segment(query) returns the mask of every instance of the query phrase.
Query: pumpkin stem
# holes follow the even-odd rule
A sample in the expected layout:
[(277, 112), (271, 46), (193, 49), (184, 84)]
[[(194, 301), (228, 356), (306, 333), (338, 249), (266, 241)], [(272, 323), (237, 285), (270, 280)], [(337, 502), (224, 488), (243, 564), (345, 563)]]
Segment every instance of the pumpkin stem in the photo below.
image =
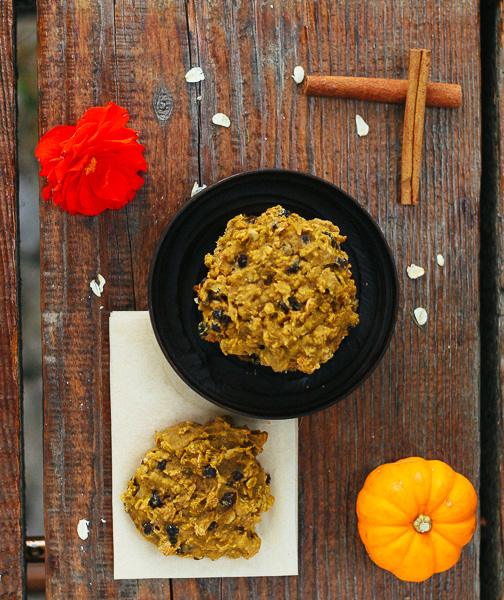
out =
[(429, 531), (432, 527), (432, 521), (430, 516), (419, 514), (413, 523), (414, 529), (419, 533), (425, 533)]

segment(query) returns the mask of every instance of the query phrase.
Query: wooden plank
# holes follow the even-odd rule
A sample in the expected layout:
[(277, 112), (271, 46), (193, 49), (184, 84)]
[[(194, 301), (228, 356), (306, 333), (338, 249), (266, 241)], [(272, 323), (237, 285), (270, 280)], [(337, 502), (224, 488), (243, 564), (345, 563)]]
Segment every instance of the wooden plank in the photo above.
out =
[[(402, 292), (398, 326), (390, 349), (380, 367), (359, 391), (336, 407), (303, 420), (300, 429), (300, 576), (296, 579), (223, 580), (221, 598), (437, 598), (478, 597), (478, 534), (454, 569), (420, 585), (403, 583), (371, 563), (358, 537), (354, 502), (367, 474), (380, 463), (412, 455), (443, 459), (468, 476), (478, 489), (478, 275), (472, 264), (478, 257), (479, 129), (479, 34), (477, 26), (477, 3), (441, 2), (388, 2), (384, 3), (320, 2), (215, 3), (194, 0), (188, 4), (193, 55), (207, 75), (201, 106), (201, 166), (203, 183), (210, 183), (235, 171), (275, 166), (307, 171), (331, 180), (354, 195), (377, 220), (390, 243), (398, 265)], [(398, 206), (403, 108), (389, 105), (303, 97), (290, 78), (295, 64), (303, 65), (307, 73), (406, 78), (410, 47), (432, 48), (432, 80), (460, 83), (465, 93), (461, 110), (427, 109), (420, 206), (412, 209)], [(422, 331), (413, 324), (409, 314), (417, 305), (428, 308), (429, 324)], [(427, 268), (425, 277), (412, 283), (404, 269), (413, 261)], [(229, 115), (232, 125), (228, 131), (212, 126), (211, 115), (219, 110)], [(356, 136), (354, 115), (358, 113), (371, 125), (367, 138)], [(188, 582), (173, 581), (174, 598), (185, 598)], [(436, 265), (437, 252), (445, 255), (446, 267)]]
[(2, 509), (0, 513), (0, 529), (2, 533), (2, 551), (0, 555), (0, 597), (5, 598), (22, 598), (25, 585), (24, 546), (24, 518), (23, 514), (24, 496), (22, 443), (20, 304), (18, 194), (16, 134), (17, 123), (15, 25), (12, 0), (0, 0), (0, 68), (1, 72), (0, 117), (0, 278), (2, 282), (0, 289), (0, 390), (1, 412), (0, 443), (0, 486), (2, 498)]
[(497, 0), (485, 0), (481, 3), (482, 59), (482, 170), (481, 203), (481, 271), (483, 275), (481, 282), (481, 427), (482, 434), (481, 493), (482, 540), (481, 545), (481, 594), (483, 598), (495, 599), (504, 597), (504, 498), (502, 492), (504, 484), (504, 433), (502, 429), (502, 422), (504, 407), (504, 365), (502, 361), (504, 350), (504, 300), (503, 287), (504, 259), (504, 190), (502, 186), (504, 165), (504, 2)]
[[(50, 2), (39, 0), (39, 71), (41, 132), (61, 123), (74, 124), (88, 106), (114, 100), (129, 109), (133, 127), (141, 131), (149, 167), (147, 183), (127, 209), (95, 218), (69, 217), (51, 205), (41, 206), (45, 404), (46, 516), (49, 598), (207, 598), (423, 598), (479, 598), (477, 534), (454, 569), (419, 586), (403, 583), (371, 564), (357, 535), (354, 500), (367, 475), (377, 464), (413, 454), (445, 460), (479, 486), (477, 288), (479, 161), (479, 46), (477, 1), (449, 1), (364, 3), (320, 1), (316, 3), (281, 0), (243, 2), (169, 1), (135, 3), (128, 0), (106, 0), (92, 7), (84, 0)], [(107, 315), (111, 309), (146, 309), (148, 263), (158, 235), (189, 194), (194, 180), (207, 184), (237, 171), (274, 166), (316, 173), (348, 190), (377, 219), (392, 247), (399, 268), (402, 293), (398, 326), (390, 349), (380, 367), (358, 392), (328, 411), (302, 420), (300, 428), (300, 577), (178, 581), (112, 581), (110, 458)], [(398, 203), (402, 107), (303, 96), (290, 77), (294, 66), (301, 63), (309, 73), (405, 78), (410, 46), (432, 48), (432, 79), (460, 83), (465, 93), (461, 110), (427, 109), (420, 206), (403, 208)], [(421, 304), (429, 310), (429, 323), (422, 331), (413, 325), (409, 312)], [(103, 299), (90, 296), (89, 282), (99, 271), (108, 279)], [(193, 65), (201, 65), (207, 77), (201, 84), (186, 85), (183, 75)], [(427, 276), (413, 283), (406, 276), (405, 267), (413, 261), (427, 268)], [(370, 124), (370, 135), (359, 139), (355, 131), (356, 111)], [(90, 537), (84, 543), (76, 537), (78, 519), (90, 519)], [(230, 115), (230, 129), (213, 126), (211, 116), (218, 111)], [(438, 251), (445, 255), (447, 265), (441, 269), (434, 261)]]
[[(111, 310), (146, 309), (149, 262), (159, 236), (171, 216), (188, 197), (193, 180), (198, 178), (197, 153), (191, 154), (191, 145), (195, 145), (197, 113), (189, 99), (184, 74), (190, 66), (184, 2), (158, 1), (149, 5), (108, 0), (90, 5), (87, 0), (63, 1), (38, 2), (40, 117), (41, 133), (58, 124), (75, 124), (88, 107), (114, 101), (127, 108), (131, 117), (130, 126), (141, 131), (140, 141), (147, 144), (148, 180), (129, 207), (93, 218), (67, 215), (50, 203), (41, 205), (41, 254), (45, 416), (44, 443), (45, 473), (45, 516), (48, 598), (148, 598), (169, 596), (169, 582), (113, 581), (112, 541), (108, 319)], [(88, 284), (100, 272), (107, 281), (102, 299), (92, 295)], [(84, 542), (77, 537), (77, 522), (84, 517), (90, 521), (89, 539)], [(166, 112), (168, 94), (173, 98), (173, 114)]]

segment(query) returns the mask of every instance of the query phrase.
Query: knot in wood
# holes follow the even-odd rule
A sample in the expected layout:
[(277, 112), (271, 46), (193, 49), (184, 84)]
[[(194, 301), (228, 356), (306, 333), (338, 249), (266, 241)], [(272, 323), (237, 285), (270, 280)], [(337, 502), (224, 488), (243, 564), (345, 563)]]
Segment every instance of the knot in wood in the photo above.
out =
[(160, 124), (166, 124), (170, 119), (174, 110), (174, 100), (169, 90), (163, 82), (153, 96), (153, 108), (157, 119)]

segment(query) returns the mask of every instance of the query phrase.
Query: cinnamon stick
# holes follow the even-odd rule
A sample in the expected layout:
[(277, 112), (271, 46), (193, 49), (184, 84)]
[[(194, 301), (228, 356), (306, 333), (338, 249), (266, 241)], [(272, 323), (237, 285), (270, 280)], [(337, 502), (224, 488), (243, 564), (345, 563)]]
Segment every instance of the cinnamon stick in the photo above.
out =
[[(408, 80), (357, 77), (305, 75), (303, 91), (308, 95), (333, 97), (393, 103), (405, 103), (408, 85)], [(460, 85), (437, 82), (429, 82), (427, 86), (426, 105), (449, 108), (457, 108), (461, 106), (462, 100), (462, 90)]]
[(431, 58), (431, 51), (423, 49), (411, 49), (410, 54), (410, 59), (404, 121), (402, 153), (401, 184), (401, 204), (418, 204), (421, 159), (427, 87)]

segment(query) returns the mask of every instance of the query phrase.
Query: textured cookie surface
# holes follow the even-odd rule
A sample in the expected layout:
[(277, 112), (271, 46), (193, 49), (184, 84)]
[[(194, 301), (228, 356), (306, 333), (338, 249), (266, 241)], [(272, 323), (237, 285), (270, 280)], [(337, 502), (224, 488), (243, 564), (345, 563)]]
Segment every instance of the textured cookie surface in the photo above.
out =
[(260, 521), (260, 515), (273, 505), (274, 499), (270, 492), (270, 476), (266, 474), (256, 458), (267, 439), (267, 433), (233, 425), (228, 418), (217, 417), (214, 421), (202, 426), (189, 420), (156, 434), (156, 448), (148, 452), (122, 496), (125, 508), (141, 535), (157, 546), (163, 554), (200, 559), (206, 556), (214, 560), (224, 556), (232, 558), (249, 558), (259, 551), (261, 541), (255, 530), (255, 524)]
[(199, 332), (206, 340), (219, 343), (223, 354), (232, 354), (270, 367), (275, 371), (300, 371), (311, 373), (331, 358), (350, 329), (358, 324), (356, 290), (347, 255), (339, 246), (346, 239), (332, 222), (318, 219), (307, 220), (276, 205), (257, 217), (237, 216), (230, 220), (223, 235), (218, 241), (214, 253), (205, 255), (205, 264), (209, 269), (207, 277), (195, 287), (199, 307), (203, 317)]

